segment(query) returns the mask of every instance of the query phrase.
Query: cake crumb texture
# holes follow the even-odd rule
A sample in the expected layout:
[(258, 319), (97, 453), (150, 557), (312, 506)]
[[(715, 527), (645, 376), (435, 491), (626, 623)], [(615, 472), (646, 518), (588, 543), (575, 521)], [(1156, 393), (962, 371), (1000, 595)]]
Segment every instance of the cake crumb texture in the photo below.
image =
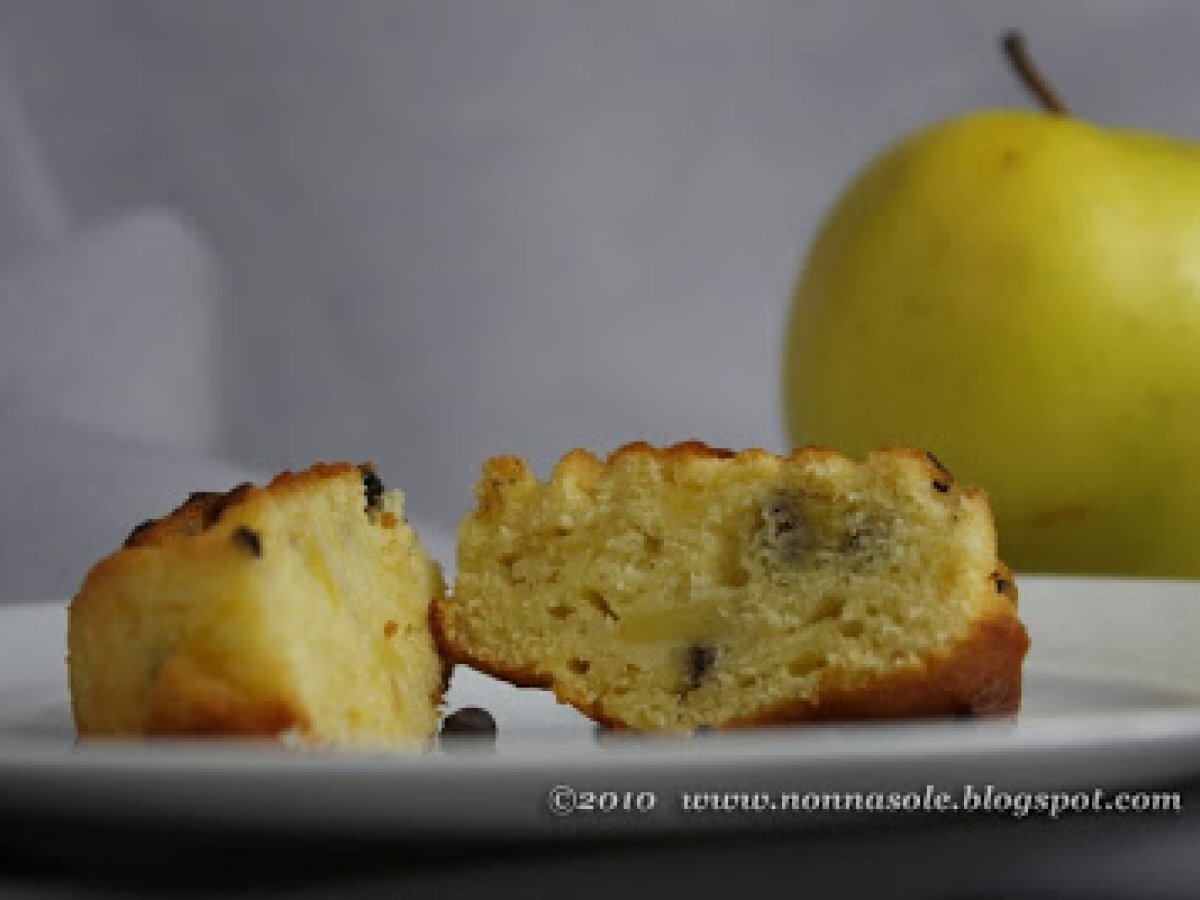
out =
[(800, 448), (786, 458), (755, 449), (736, 453), (690, 442), (661, 449), (637, 442), (602, 460), (583, 449), (567, 453), (544, 483), (517, 456), (496, 457), (485, 462), (475, 509), (461, 524), (454, 594), (435, 602), (435, 632), (450, 657), (517, 684), (551, 687), (561, 699), (610, 727), (674, 731), (803, 721), (1007, 714), (1017, 711), (1028, 637), (1016, 615), (1016, 582), (998, 557), (991, 512), (982, 490), (960, 486), (935, 456), (908, 448), (874, 451), (861, 464), (825, 448)]

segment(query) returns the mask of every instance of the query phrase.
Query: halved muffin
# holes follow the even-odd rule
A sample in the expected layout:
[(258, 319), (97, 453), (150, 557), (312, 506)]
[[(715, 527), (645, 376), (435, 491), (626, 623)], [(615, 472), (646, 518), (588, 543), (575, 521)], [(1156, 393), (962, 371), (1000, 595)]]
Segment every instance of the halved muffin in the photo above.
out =
[(778, 722), (1014, 713), (1018, 709), (1027, 635), (1016, 615), (1016, 584), (997, 554), (994, 528), (984, 492), (958, 485), (934, 457), (913, 449), (879, 450), (859, 464), (827, 449), (805, 447), (784, 458), (757, 449), (735, 454), (691, 442), (663, 449), (632, 443), (603, 461), (580, 449), (567, 454), (544, 484), (516, 457), (489, 459), (477, 490), (478, 506), (460, 526), (455, 593), (435, 602), (434, 628), (449, 657), (519, 685), (544, 686), (601, 723), (630, 729), (679, 731)]

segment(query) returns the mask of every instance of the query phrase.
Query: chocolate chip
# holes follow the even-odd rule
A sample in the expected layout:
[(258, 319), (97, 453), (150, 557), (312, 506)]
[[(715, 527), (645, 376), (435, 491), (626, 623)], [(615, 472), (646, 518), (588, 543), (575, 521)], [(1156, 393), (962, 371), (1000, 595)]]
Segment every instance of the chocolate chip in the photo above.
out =
[(123, 543), (123, 547), (127, 549), (139, 545), (144, 534), (155, 525), (157, 520), (150, 519), (142, 522), (133, 528)]
[(763, 506), (764, 536), (766, 542), (783, 560), (796, 561), (815, 546), (815, 539), (804, 513), (804, 499), (800, 493), (792, 491), (779, 491), (772, 495)]
[(699, 688), (705, 677), (717, 661), (718, 650), (714, 645), (705, 643), (691, 644), (687, 649), (686, 662), (688, 678), (688, 690), (694, 690)]
[(1015, 603), (1017, 600), (1017, 591), (1016, 586), (1009, 572), (1006, 569), (993, 571), (990, 576), (994, 584), (995, 589), (998, 593), (1007, 597)]
[(258, 533), (251, 529), (245, 526), (240, 526), (232, 533), (232, 538), (233, 542), (245, 550), (253, 557), (261, 557), (262, 553), (262, 546), (261, 539)]
[(445, 717), (441, 727), (441, 736), (443, 740), (463, 737), (496, 739), (497, 727), (494, 719), (488, 711), (480, 707), (466, 706)]
[(935, 490), (941, 493), (948, 493), (954, 480), (951, 472), (941, 461), (936, 455), (929, 451), (925, 451), (925, 455), (928, 460), (944, 477), (932, 480), (931, 484)]
[(803, 515), (792, 501), (778, 499), (767, 508), (767, 514), (774, 527), (776, 534), (786, 534), (805, 529), (806, 525)]
[(231, 506), (241, 501), (244, 497), (254, 486), (249, 483), (243, 483), (223, 494), (200, 493), (191, 495), (189, 502), (199, 502), (208, 504), (204, 511), (202, 519), (202, 527), (207, 530), (216, 524), (224, 512)]
[(947, 476), (951, 478), (953, 477), (950, 471), (941, 461), (936, 455), (929, 451), (925, 451), (925, 455), (932, 465)]
[(362, 476), (366, 500), (366, 506), (368, 510), (381, 508), (382, 495), (385, 491), (385, 486), (370, 464), (364, 464), (359, 467)]

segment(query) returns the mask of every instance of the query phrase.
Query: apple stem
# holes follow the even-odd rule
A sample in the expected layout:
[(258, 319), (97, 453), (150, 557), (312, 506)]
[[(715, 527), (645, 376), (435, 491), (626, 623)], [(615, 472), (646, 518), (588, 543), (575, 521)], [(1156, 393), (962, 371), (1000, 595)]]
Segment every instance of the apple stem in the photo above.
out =
[(1025, 44), (1023, 36), (1020, 31), (1014, 29), (1004, 32), (1001, 41), (1002, 50), (1024, 85), (1036, 98), (1048, 112), (1061, 115), (1069, 115), (1069, 110), (1034, 64)]

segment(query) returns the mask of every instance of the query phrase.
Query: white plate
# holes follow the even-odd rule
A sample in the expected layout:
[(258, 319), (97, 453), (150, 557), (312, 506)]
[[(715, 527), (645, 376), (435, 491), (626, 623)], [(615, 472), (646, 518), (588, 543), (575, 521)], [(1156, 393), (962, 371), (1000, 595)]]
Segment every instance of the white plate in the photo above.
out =
[[(1159, 786), (1200, 774), (1200, 592), (1200, 582), (1020, 578), (1022, 615), (1033, 638), (1018, 722), (956, 722), (787, 728), (676, 740), (597, 737), (591, 724), (541, 691), (517, 690), (460, 668), (454, 678), (448, 705), (481, 704), (495, 713), (502, 735), (495, 749), (403, 756), (293, 752), (232, 745), (119, 745), (75, 747), (63, 667), (64, 609), (58, 604), (0, 608), (0, 813), (65, 816), (81, 821), (196, 825), (263, 832), (432, 838), (445, 836), (503, 838), (849, 822), (862, 818), (847, 813), (697, 814), (680, 810), (681, 791), (794, 793), (798, 796), (822, 792), (947, 792), (958, 802), (967, 784), (978, 791), (1068, 791)], [(569, 785), (582, 806), (619, 806), (556, 816), (547, 809), (547, 793), (557, 785)], [(653, 793), (653, 809), (642, 813), (622, 809), (650, 803), (645, 792)]]

